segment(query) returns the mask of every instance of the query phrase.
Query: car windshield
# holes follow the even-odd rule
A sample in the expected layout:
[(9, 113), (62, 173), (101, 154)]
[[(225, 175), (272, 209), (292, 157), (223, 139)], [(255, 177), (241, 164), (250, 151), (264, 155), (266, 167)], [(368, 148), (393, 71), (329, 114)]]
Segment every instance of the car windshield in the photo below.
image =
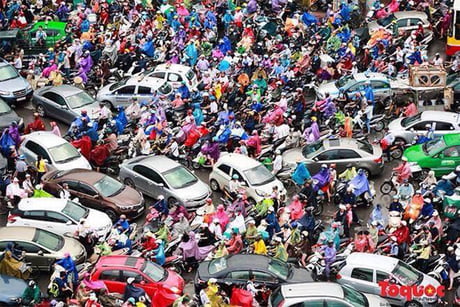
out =
[(58, 163), (65, 163), (71, 161), (80, 157), (80, 153), (78, 152), (76, 148), (69, 143), (63, 143), (57, 146), (53, 147), (52, 146), (49, 150), (50, 154), (55, 162)]
[(209, 274), (215, 274), (224, 270), (227, 268), (227, 261), (225, 257), (223, 257), (215, 259), (209, 262), (208, 270)]
[(121, 191), (124, 187), (124, 185), (118, 181), (110, 177), (105, 175), (98, 181), (94, 184), (94, 188), (103, 196), (106, 197), (110, 197), (115, 195), (121, 192)]
[(172, 169), (164, 173), (163, 174), (168, 184), (173, 188), (178, 189), (183, 188), (187, 186), (189, 186), (197, 182), (198, 180), (190, 171), (185, 168), (181, 166)]
[(67, 100), (69, 107), (73, 109), (82, 107), (86, 105), (88, 105), (94, 102), (95, 101), (93, 97), (92, 97), (87, 93), (83, 91), (79, 93), (68, 97), (67, 96)]
[(288, 278), (290, 271), (289, 265), (285, 263), (275, 259), (271, 259), (271, 260), (268, 265), (268, 270), (273, 273), (278, 277), (284, 280), (286, 280)]
[(83, 207), (70, 201), (68, 201), (66, 205), (62, 210), (62, 212), (74, 220), (74, 221), (78, 221), (82, 218), (86, 218), (87, 217), (89, 213), (89, 209)]
[(422, 147), (423, 151), (428, 155), (433, 155), (444, 149), (446, 146), (446, 144), (443, 138), (436, 138), (434, 139), (429, 141), (423, 144)]
[(369, 142), (361, 140), (359, 141), (357, 141), (358, 147), (359, 149), (368, 153), (371, 154), (373, 153), (373, 149), (372, 145)]
[(302, 155), (306, 158), (310, 159), (319, 151), (323, 151), (324, 149), (322, 142), (323, 141), (318, 141), (320, 142), (315, 142), (311, 144), (307, 145), (302, 148)]
[(396, 19), (394, 15), (391, 15), (385, 18), (379, 18), (377, 19), (377, 23), (381, 26), (385, 27), (391, 23), (392, 21)]
[(423, 275), (415, 270), (415, 269), (405, 263), (401, 261), (398, 261), (398, 263), (394, 269), (392, 273), (392, 275), (404, 285), (411, 286), (420, 282), (423, 277)]
[(167, 271), (163, 268), (160, 266), (149, 261), (146, 261), (144, 267), (142, 268), (142, 272), (143, 272), (150, 278), (154, 281), (157, 282), (162, 280), (166, 278), (167, 276)]
[(118, 82), (112, 84), (109, 88), (110, 91), (111, 89), (111, 91), (116, 89), (124, 85), (125, 85), (129, 78), (124, 78), (126, 79), (123, 79)]
[(418, 114), (410, 117), (407, 117), (403, 119), (402, 118), (401, 125), (405, 128), (419, 121), (420, 121), (421, 117), (421, 113)]
[(195, 73), (191, 70), (189, 70), (186, 74), (187, 79), (191, 81), (195, 77)]
[(16, 78), (18, 77), (18, 73), (16, 69), (13, 67), (8, 65), (6, 66), (0, 67), (0, 81), (4, 81)]
[(64, 244), (64, 240), (58, 235), (45, 230), (37, 229), (35, 233), (35, 235), (32, 241), (48, 249), (53, 251), (57, 251), (61, 249), (62, 248)]
[(172, 90), (172, 86), (167, 82), (166, 82), (157, 90), (162, 94), (169, 94)]
[(0, 100), (0, 114), (4, 114), (9, 113), (11, 112), (11, 108), (1, 99)]
[(365, 307), (369, 305), (367, 299), (364, 295), (349, 287), (344, 285), (342, 288), (344, 292), (344, 300), (348, 302), (353, 306), (360, 307)]
[(144, 72), (140, 73), (145, 76), (149, 76), (150, 74), (154, 72), (154, 69), (147, 69), (149, 70), (145, 70)]
[(335, 84), (336, 84), (337, 88), (339, 88), (343, 87), (349, 82), (354, 79), (352, 75), (348, 75), (346, 76), (345, 76), (337, 80)]
[(274, 177), (272, 173), (264, 166), (261, 164), (259, 165), (243, 172), (247, 179), (249, 183), (250, 184), (254, 186), (258, 186), (266, 184), (273, 181)]

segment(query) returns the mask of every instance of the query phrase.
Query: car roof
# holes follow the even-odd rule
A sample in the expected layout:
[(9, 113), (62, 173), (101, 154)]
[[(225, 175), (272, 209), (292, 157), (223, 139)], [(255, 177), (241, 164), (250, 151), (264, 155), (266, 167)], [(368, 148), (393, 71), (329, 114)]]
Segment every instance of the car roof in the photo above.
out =
[(240, 170), (245, 170), (253, 168), (258, 166), (262, 164), (256, 160), (249, 157), (245, 155), (233, 153), (229, 153), (231, 154), (224, 155), (219, 158), (218, 163), (219, 164), (224, 163)]
[(145, 259), (141, 257), (135, 257), (124, 255), (111, 255), (107, 256), (101, 256), (96, 265), (96, 267), (101, 267), (120, 266), (132, 268), (140, 268), (145, 261)]
[(377, 269), (386, 272), (391, 272), (398, 263), (400, 261), (396, 258), (373, 254), (355, 252), (357, 253), (351, 253), (346, 259), (346, 264), (358, 267), (369, 268)]
[(37, 210), (54, 211), (61, 212), (66, 205), (68, 200), (57, 198), (24, 198), (19, 202), (18, 207), (19, 210), (24, 211)]
[(12, 227), (0, 227), (0, 240), (5, 241), (9, 240), (13, 241), (20, 240), (25, 240), (30, 241), (34, 238), (36, 230), (36, 228), (34, 227), (14, 226), (10, 226)]
[(319, 297), (324, 296), (340, 298), (344, 298), (344, 292), (341, 285), (335, 283), (319, 282), (311, 282), (307, 283), (303, 283), (285, 284), (281, 286), (281, 292), (284, 298), (288, 299), (293, 298), (310, 297), (319, 296)]
[(270, 257), (262, 255), (248, 254), (236, 254), (227, 257), (227, 272), (230, 269), (241, 269), (245, 270), (258, 269), (267, 269), (269, 261), (272, 260)]
[(421, 114), (421, 120), (440, 120), (450, 122), (460, 122), (460, 117), (458, 113), (442, 111), (423, 111)]
[(453, 5), (453, 9), (456, 10), (460, 10), (460, 1), (454, 1)]
[(38, 21), (33, 25), (32, 29), (39, 28), (37, 27), (41, 26), (45, 29), (50, 29), (48, 28), (55, 29), (65, 29), (67, 24), (66, 22), (52, 21)]
[(33, 132), (24, 136), (26, 140), (31, 140), (47, 148), (53, 147), (59, 145), (66, 143), (68, 143), (66, 140), (56, 135), (51, 132), (45, 131), (36, 131), (38, 132)]
[(149, 155), (151, 156), (146, 156), (132, 159), (127, 161), (127, 164), (134, 165), (138, 165), (140, 164), (152, 169), (156, 170), (158, 172), (162, 173), (182, 165), (177, 162), (163, 155)]
[(447, 146), (451, 146), (460, 145), (460, 133), (455, 133), (457, 134), (447, 134), (443, 137), (445, 142)]
[(374, 79), (383, 80), (389, 82), (388, 78), (386, 75), (379, 73), (359, 73), (354, 75), (354, 79), (357, 81), (376, 80)]
[(58, 86), (53, 86), (47, 87), (45, 91), (44, 92), (52, 91), (57, 93), (61, 95), (62, 96), (67, 97), (83, 92), (83, 90), (74, 86), (68, 85), (62, 85)]
[(393, 14), (397, 19), (408, 18), (415, 18), (428, 19), (428, 17), (426, 14), (426, 13), (419, 11), (397, 11), (399, 12), (394, 12)]
[(152, 77), (141, 75), (137, 76), (134, 76), (128, 79), (125, 85), (123, 86), (130, 85), (135, 85), (153, 87), (159, 88), (160, 87), (167, 82), (163, 79), (154, 77)]
[(155, 67), (154, 71), (171, 71), (175, 72), (184, 73), (188, 72), (191, 68), (191, 67), (185, 65), (177, 64), (160, 64)]
[(49, 174), (49, 178), (52, 178), (52, 180), (59, 179), (70, 179), (84, 182), (90, 184), (91, 184), (97, 181), (106, 175), (102, 173), (90, 170), (76, 168), (78, 169), (64, 170), (60, 171), (56, 171), (50, 175)]
[(342, 147), (356, 149), (358, 148), (358, 144), (356, 140), (352, 138), (334, 138), (332, 139), (326, 139), (323, 141), (323, 145), (325, 149), (329, 149), (338, 147)]

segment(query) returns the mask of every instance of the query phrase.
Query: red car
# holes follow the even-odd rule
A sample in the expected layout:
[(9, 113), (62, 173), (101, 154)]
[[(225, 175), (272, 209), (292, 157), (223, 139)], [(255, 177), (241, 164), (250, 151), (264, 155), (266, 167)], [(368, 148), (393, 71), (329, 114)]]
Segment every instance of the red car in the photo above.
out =
[(185, 284), (183, 278), (173, 271), (167, 270), (160, 266), (143, 258), (123, 255), (118, 256), (105, 256), (101, 257), (95, 266), (91, 276), (91, 280), (100, 280), (104, 282), (109, 292), (114, 292), (124, 294), (127, 279), (131, 277), (135, 278), (135, 285), (145, 290), (152, 300), (152, 306), (167, 306), (172, 304), (176, 299), (182, 295)]

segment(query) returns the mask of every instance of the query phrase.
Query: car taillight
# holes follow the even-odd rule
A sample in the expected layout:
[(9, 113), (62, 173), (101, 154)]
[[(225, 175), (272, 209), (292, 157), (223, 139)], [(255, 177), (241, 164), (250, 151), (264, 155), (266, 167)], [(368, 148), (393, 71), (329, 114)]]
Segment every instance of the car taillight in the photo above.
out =
[(376, 163), (382, 163), (383, 159), (384, 158), (380, 157), (379, 158), (372, 160)]
[(16, 222), (16, 218), (19, 216), (15, 215), (9, 215), (8, 218), (8, 223), (12, 223)]
[(276, 307), (283, 307), (284, 305), (284, 300), (283, 300), (279, 302)]
[(336, 274), (336, 280), (343, 278), (342, 277), (340, 274)]

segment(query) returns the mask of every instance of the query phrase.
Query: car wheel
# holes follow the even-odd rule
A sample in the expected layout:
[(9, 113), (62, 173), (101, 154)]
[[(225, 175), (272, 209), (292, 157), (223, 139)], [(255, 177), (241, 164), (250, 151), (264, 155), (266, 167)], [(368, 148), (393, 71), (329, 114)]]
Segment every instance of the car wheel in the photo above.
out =
[(36, 112), (38, 113), (41, 118), (42, 116), (42, 118), (46, 116), (46, 112), (44, 106), (42, 105), (38, 105), (36, 108)]
[(390, 194), (393, 188), (392, 182), (391, 184), (389, 181), (384, 182), (382, 185), (381, 184), (380, 190), (382, 194), (386, 195)]
[(407, 307), (420, 307), (422, 306), (419, 302), (415, 301), (409, 301), (411, 302), (406, 302), (404, 306)]
[(391, 156), (392, 158), (398, 160), (396, 159), (401, 159), (401, 158), (403, 154), (403, 149), (400, 147), (399, 147), (395, 148), (395, 149), (391, 151)]
[(126, 185), (135, 189), (136, 188), (135, 184), (132, 179), (128, 178), (127, 177), (124, 181), (125, 185)]
[(371, 177), (370, 176), (370, 171), (368, 169), (364, 168), (359, 168), (362, 169), (367, 178)]
[(404, 139), (400, 137), (396, 137), (394, 143), (401, 143), (401, 145), (405, 145), (407, 143)]
[(210, 186), (212, 190), (212, 191), (216, 192), (220, 191), (220, 187), (217, 181), (213, 179), (212, 178), (210, 182)]
[(385, 122), (382, 120), (379, 121), (375, 124), (374, 129), (378, 132), (382, 131), (385, 127)]
[(177, 202), (177, 201), (174, 197), (170, 197), (168, 200), (168, 203), (169, 207), (172, 207), (173, 204)]
[(113, 210), (111, 209), (106, 210), (105, 212), (113, 222), (117, 221), (117, 220), (119, 217), (117, 213)]

